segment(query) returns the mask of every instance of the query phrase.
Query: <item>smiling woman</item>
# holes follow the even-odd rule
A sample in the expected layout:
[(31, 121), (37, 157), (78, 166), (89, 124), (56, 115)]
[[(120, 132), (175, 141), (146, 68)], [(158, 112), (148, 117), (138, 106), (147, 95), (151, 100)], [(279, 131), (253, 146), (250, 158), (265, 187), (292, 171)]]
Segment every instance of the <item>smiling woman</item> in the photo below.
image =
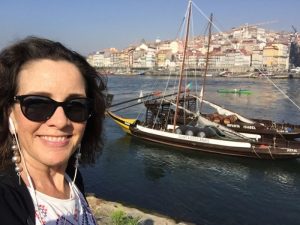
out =
[(0, 164), (1, 168), (0, 185), (0, 213), (3, 224), (95, 224), (95, 220), (83, 195), (84, 189), (81, 175), (77, 170), (79, 160), (84, 163), (94, 163), (97, 150), (101, 149), (102, 122), (104, 117), (105, 103), (103, 92), (106, 87), (106, 83), (86, 61), (82, 56), (68, 49), (58, 42), (33, 37), (29, 37), (3, 50), (0, 54), (0, 106), (1, 110), (0, 119)]

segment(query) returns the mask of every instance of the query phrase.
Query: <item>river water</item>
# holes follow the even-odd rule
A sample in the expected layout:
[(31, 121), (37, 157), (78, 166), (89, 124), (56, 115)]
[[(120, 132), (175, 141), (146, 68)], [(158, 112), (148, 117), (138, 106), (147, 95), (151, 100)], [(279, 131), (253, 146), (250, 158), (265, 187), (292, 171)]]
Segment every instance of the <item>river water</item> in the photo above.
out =
[[(123, 203), (169, 216), (175, 219), (204, 225), (261, 224), (281, 224), (286, 225), (300, 224), (300, 160), (274, 161), (265, 161), (207, 154), (196, 152), (188, 152), (170, 148), (151, 143), (146, 143), (124, 134), (122, 130), (108, 117), (105, 121), (105, 146), (95, 165), (81, 169), (84, 176), (87, 192), (92, 192), (104, 199)], [(285, 121), (300, 124), (300, 110), (286, 97), (289, 96), (295, 104), (300, 105), (300, 79), (285, 79), (273, 81), (276, 87), (266, 79), (251, 79), (245, 78), (237, 79), (215, 78), (207, 81), (205, 92), (206, 99), (241, 113), (243, 116), (262, 118), (271, 118), (277, 121)], [(108, 80), (109, 93), (114, 94), (114, 103), (138, 97), (141, 90), (148, 90), (153, 86), (152, 90), (163, 90), (168, 77), (120, 76), (110, 76)], [(237, 88), (248, 89), (252, 91), (251, 95), (222, 94), (216, 93), (219, 88)], [(135, 118), (144, 106), (139, 105), (117, 112), (121, 115)]]

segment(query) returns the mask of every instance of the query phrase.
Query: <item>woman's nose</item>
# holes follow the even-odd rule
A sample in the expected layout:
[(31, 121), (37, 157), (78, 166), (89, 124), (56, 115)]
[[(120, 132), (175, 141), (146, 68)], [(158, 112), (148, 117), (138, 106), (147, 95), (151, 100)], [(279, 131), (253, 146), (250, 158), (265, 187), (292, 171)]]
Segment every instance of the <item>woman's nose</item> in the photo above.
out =
[(61, 128), (69, 124), (70, 122), (70, 121), (67, 117), (64, 111), (63, 107), (59, 106), (60, 107), (57, 107), (52, 116), (47, 120), (47, 124), (49, 125), (53, 125), (59, 127), (57, 128)]

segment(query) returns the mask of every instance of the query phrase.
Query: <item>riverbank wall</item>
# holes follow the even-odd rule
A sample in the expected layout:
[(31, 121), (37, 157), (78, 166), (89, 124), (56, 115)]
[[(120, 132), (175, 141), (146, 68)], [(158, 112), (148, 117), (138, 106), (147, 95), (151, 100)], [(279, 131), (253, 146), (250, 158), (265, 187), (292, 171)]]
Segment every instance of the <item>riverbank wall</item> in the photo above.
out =
[(139, 218), (139, 225), (194, 225), (196, 224), (185, 222), (175, 221), (175, 220), (166, 216), (151, 212), (147, 212), (147, 211), (124, 205), (124, 204), (104, 200), (92, 194), (87, 194), (87, 200), (96, 219), (98, 225), (112, 225), (113, 223), (111, 217), (113, 213), (117, 211), (121, 211), (125, 213), (127, 217), (135, 218)]

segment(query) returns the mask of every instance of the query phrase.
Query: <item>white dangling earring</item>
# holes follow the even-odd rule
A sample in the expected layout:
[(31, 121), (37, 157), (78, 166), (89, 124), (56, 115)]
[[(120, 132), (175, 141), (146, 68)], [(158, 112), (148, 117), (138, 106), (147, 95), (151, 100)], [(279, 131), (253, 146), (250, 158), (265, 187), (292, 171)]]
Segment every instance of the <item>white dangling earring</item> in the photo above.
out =
[(11, 149), (13, 152), (12, 162), (15, 164), (15, 173), (16, 171), (18, 178), (19, 176), (19, 185), (21, 185), (21, 179), (20, 177), (21, 173), (23, 170), (22, 166), (20, 164), (21, 160), (20, 151), (18, 148), (18, 144), (17, 146), (15, 137), (13, 137)]
[[(9, 130), (12, 135), (12, 144), (11, 148), (13, 152), (14, 156), (12, 158), (12, 162), (15, 163), (15, 171), (16, 171), (19, 178), (19, 185), (21, 185), (21, 173), (23, 170), (22, 166), (18, 164), (22, 163), (21, 162), (21, 158), (23, 158), (23, 163), (26, 175), (29, 183), (29, 187), (34, 191), (33, 193), (34, 197), (32, 198), (34, 206), (34, 208), (38, 211), (39, 217), (40, 218), (42, 218), (41, 213), (39, 208), (37, 199), (36, 194), (36, 192), (27, 168), (25, 159), (23, 154), (21, 150), (18, 138), (16, 131), (16, 129), (14, 125), (13, 121), (9, 116)], [(40, 220), (41, 224), (43, 224), (42, 220), (41, 222)]]
[(75, 170), (74, 177), (72, 183), (75, 184), (75, 182), (76, 178), (79, 165), (79, 161), (81, 157), (81, 145), (79, 144), (77, 152), (75, 155), (75, 159), (76, 159), (74, 164)]
[(21, 173), (23, 170), (22, 166), (20, 165), (21, 159), (21, 152), (17, 137), (16, 130), (14, 123), (11, 117), (9, 117), (8, 122), (9, 130), (12, 135), (12, 144), (11, 149), (13, 152), (12, 162), (15, 164), (15, 173), (16, 171), (18, 178), (19, 176), (19, 185), (21, 185), (21, 176), (20, 178)]

